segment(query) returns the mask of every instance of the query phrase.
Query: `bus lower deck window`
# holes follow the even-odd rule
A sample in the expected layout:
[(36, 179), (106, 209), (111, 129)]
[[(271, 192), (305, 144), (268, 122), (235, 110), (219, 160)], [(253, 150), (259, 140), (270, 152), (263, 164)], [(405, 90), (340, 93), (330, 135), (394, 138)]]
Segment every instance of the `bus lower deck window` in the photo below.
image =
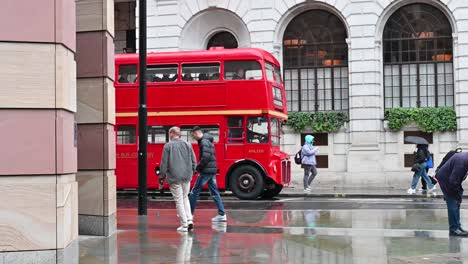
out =
[(136, 127), (133, 125), (118, 125), (117, 128), (117, 144), (135, 144), (136, 142)]

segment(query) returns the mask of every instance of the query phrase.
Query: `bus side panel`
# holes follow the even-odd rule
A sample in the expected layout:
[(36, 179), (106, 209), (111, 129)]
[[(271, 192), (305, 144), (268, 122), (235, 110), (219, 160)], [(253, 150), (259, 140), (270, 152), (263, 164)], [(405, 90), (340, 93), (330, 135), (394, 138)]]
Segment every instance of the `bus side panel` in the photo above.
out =
[(117, 182), (117, 189), (130, 188), (135, 188), (138, 186), (137, 167), (138, 163), (137, 162), (137, 147), (134, 145), (126, 146), (128, 145), (117, 145), (116, 148), (117, 160), (116, 173), (115, 171)]
[(174, 91), (175, 87), (173, 85), (169, 86), (159, 86), (155, 89), (148, 89), (148, 105), (156, 109), (186, 109), (190, 107), (194, 107), (198, 109), (202, 109), (199, 107), (225, 107), (227, 99), (226, 88), (224, 83), (217, 82), (213, 84), (207, 83), (208, 84), (196, 88), (196, 94), (193, 90), (195, 88), (191, 85), (179, 85), (177, 88), (177, 95), (175, 96)]
[(148, 188), (157, 188), (159, 187), (158, 178), (155, 173), (155, 168), (160, 165), (161, 160), (162, 156), (162, 152), (164, 147), (164, 144), (148, 144), (147, 151), (148, 149), (148, 153), (147, 172), (147, 178)]

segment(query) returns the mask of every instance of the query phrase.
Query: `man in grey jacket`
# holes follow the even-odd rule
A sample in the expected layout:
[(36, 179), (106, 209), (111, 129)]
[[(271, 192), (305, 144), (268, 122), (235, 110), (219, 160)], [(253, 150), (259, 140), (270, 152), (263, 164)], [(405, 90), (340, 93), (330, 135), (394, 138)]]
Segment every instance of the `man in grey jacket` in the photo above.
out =
[(172, 127), (169, 131), (170, 140), (164, 147), (161, 163), (159, 183), (162, 184), (165, 178), (170, 187), (170, 190), (175, 200), (177, 211), (182, 225), (176, 231), (184, 232), (193, 229), (193, 219), (188, 195), (190, 191), (190, 182), (195, 171), (196, 165), (196, 158), (191, 145), (180, 138), (180, 127)]

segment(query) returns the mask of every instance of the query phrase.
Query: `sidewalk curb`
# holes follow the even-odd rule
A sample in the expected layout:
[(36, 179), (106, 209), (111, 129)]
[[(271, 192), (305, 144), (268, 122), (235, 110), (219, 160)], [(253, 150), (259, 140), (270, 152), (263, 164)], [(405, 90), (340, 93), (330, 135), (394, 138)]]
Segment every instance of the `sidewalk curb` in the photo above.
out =
[(412, 198), (443, 198), (443, 194), (435, 194), (437, 195), (429, 194), (416, 194), (412, 195), (400, 194), (364, 194), (342, 193), (334, 193), (312, 194), (292, 193), (280, 194), (276, 197), (293, 198), (307, 197), (320, 198), (369, 198), (367, 199), (374, 198), (403, 198), (407, 199)]

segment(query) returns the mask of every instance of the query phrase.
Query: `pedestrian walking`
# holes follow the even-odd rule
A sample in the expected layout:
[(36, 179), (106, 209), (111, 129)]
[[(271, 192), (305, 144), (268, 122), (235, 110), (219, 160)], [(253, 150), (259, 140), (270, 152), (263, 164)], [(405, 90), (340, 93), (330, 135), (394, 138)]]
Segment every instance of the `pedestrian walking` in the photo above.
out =
[(196, 158), (190, 143), (183, 141), (180, 137), (180, 127), (172, 127), (169, 131), (169, 135), (170, 141), (164, 146), (160, 168), (160, 174), (159, 183), (163, 184), (165, 178), (170, 187), (170, 190), (175, 201), (176, 205), (177, 213), (180, 219), (181, 225), (176, 231), (184, 232), (193, 229), (193, 219), (188, 196), (190, 191), (190, 182), (195, 171), (196, 163)]
[(192, 130), (191, 134), (194, 139), (198, 141), (199, 151), (199, 160), (196, 166), (196, 171), (199, 172), (199, 175), (189, 197), (192, 215), (194, 214), (198, 198), (203, 187), (207, 184), (212, 198), (217, 206), (218, 215), (212, 218), (212, 222), (226, 222), (227, 220), (223, 204), (216, 182), (217, 167), (216, 160), (215, 149), (213, 143), (213, 137), (208, 133), (204, 134), (199, 126), (195, 126)]
[(304, 193), (312, 192), (310, 186), (317, 174), (317, 170), (316, 167), (317, 163), (316, 158), (316, 154), (320, 148), (313, 146), (314, 137), (311, 135), (305, 135), (305, 143), (301, 151), (302, 160), (301, 161), (301, 166), (304, 170), (304, 176), (303, 180), (304, 188)]
[(412, 171), (414, 172), (412, 181), (411, 186), (407, 191), (410, 195), (416, 193), (416, 188), (418, 182), (421, 176), (426, 183), (429, 193), (433, 193), (435, 190), (434, 186), (428, 176), (426, 172), (427, 164), (428, 159), (430, 154), (428, 149), (428, 145), (424, 144), (418, 144), (417, 149), (415, 153), (415, 157), (414, 163), (412, 167)]
[[(429, 156), (427, 160), (426, 173), (434, 186), (434, 188), (436, 188), (437, 180), (436, 182), (435, 178), (430, 175), (429, 174), (429, 170), (433, 168), (434, 167), (432, 155), (428, 148), (429, 154)], [(427, 186), (425, 181), (421, 176), (421, 180), (422, 188), (418, 190), (420, 191), (427, 191)]]
[(435, 176), (444, 195), (447, 207), (449, 224), (449, 236), (461, 236), (466, 237), (468, 236), (468, 232), (461, 227), (460, 216), (460, 207), (462, 200), (463, 193), (462, 182), (466, 179), (468, 170), (468, 152), (461, 152), (453, 155), (437, 172), (436, 176)]

